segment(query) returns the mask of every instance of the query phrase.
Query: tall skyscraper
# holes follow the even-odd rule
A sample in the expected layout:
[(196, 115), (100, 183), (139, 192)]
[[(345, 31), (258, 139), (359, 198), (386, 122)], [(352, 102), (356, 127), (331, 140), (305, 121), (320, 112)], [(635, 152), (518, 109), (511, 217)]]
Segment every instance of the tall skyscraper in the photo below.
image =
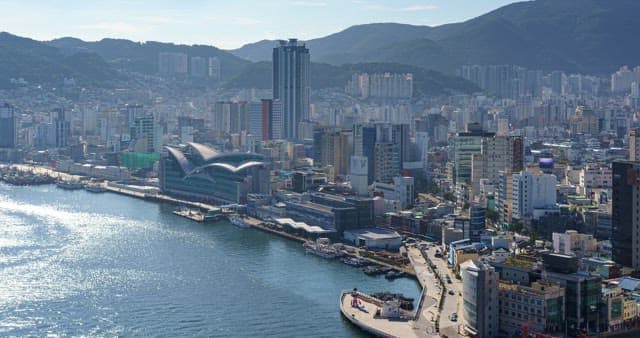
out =
[(0, 148), (15, 148), (17, 145), (17, 120), (15, 114), (15, 108), (7, 103), (2, 104), (4, 105), (0, 105)]
[(310, 94), (309, 75), (309, 70), (310, 56), (309, 51), (303, 43), (299, 43), (297, 39), (289, 39), (289, 42), (281, 40), (278, 46), (273, 49), (273, 87), (273, 99), (282, 101), (283, 112), (283, 138), (289, 140), (297, 140), (301, 138), (299, 131), (299, 123), (309, 119), (309, 98)]
[(640, 237), (640, 207), (636, 206), (640, 199), (640, 162), (622, 161), (614, 161), (612, 165), (612, 245), (612, 259), (617, 263), (627, 267), (640, 268), (640, 245), (636, 244)]
[(68, 116), (64, 109), (58, 108), (53, 110), (50, 114), (50, 123), (48, 124), (47, 137), (47, 145), (50, 147), (61, 148), (66, 147), (70, 144), (71, 140), (71, 124)]

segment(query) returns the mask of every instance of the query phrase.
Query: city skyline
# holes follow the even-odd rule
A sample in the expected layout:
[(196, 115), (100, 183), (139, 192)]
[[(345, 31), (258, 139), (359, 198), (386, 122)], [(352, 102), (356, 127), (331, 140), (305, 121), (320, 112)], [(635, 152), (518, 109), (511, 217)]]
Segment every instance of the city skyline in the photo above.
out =
[[(435, 26), (468, 20), (516, 1), (510, 0), (487, 0), (470, 2), (461, 0), (448, 1), (440, 0), (423, 1), (415, 0), (392, 1), (356, 0), (346, 2), (331, 0), (282, 0), (266, 2), (248, 1), (229, 3), (202, 0), (192, 1), (187, 5), (173, 3), (169, 1), (121, 0), (102, 4), (71, 1), (53, 4), (35, 0), (18, 2), (0, 1), (4, 11), (3, 31), (40, 40), (49, 40), (70, 36), (91, 41), (96, 41), (105, 38), (122, 38), (137, 41), (162, 41), (183, 44), (204, 44), (226, 49), (238, 48), (245, 44), (267, 39), (288, 39), (295, 32), (296, 37), (302, 40), (317, 38), (338, 32), (354, 25), (383, 22), (393, 22), (416, 25)], [(334, 15), (339, 10), (342, 16)]]

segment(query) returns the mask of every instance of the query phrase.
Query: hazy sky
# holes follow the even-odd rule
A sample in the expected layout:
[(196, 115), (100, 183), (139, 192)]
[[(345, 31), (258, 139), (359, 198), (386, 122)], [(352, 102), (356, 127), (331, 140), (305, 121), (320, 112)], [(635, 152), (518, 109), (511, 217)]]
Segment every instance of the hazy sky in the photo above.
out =
[(137, 41), (151, 40), (191, 44), (195, 43), (212, 45), (227, 49), (239, 47), (246, 43), (266, 39), (297, 37), (304, 40), (324, 36), (341, 30), (355, 24), (378, 22), (394, 22), (432, 26), (469, 19), (515, 1), (511, 0), (328, 0), (101, 0), (0, 0), (0, 30), (40, 40), (48, 40), (59, 37), (72, 36), (87, 40), (98, 40), (105, 37), (125, 38)]

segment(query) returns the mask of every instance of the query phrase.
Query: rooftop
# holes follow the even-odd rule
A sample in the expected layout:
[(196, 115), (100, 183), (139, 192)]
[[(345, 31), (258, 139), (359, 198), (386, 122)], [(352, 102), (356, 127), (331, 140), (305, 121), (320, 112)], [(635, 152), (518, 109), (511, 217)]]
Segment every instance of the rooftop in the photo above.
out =
[(400, 238), (401, 236), (395, 231), (378, 228), (364, 228), (362, 229), (354, 229), (346, 231), (354, 235), (354, 236), (361, 237), (372, 240), (390, 239), (395, 238)]

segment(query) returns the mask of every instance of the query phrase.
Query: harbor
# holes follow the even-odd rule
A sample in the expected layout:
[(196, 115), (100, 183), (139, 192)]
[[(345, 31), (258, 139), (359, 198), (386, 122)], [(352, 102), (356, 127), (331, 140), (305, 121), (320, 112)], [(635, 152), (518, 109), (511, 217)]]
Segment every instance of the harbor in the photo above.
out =
[[(178, 207), (171, 213), (189, 220), (201, 223), (226, 219), (239, 228), (252, 228), (302, 243), (303, 249), (307, 254), (312, 254), (325, 259), (334, 259), (343, 257), (349, 259), (343, 263), (361, 269), (364, 274), (372, 276), (383, 275), (387, 281), (405, 277), (417, 278), (423, 288), (416, 311), (410, 312), (405, 304), (405, 309), (400, 308), (401, 300), (383, 300), (361, 293), (356, 296), (360, 305), (356, 309), (347, 307), (353, 300), (355, 294), (341, 292), (340, 299), (340, 312), (351, 322), (366, 332), (385, 337), (429, 337), (438, 330), (433, 321), (433, 311), (431, 311), (431, 320), (426, 320), (427, 313), (424, 309), (436, 303), (426, 290), (427, 285), (417, 277), (416, 271), (420, 271), (424, 263), (415, 257), (415, 252), (405, 252), (408, 258), (406, 264), (399, 263), (390, 256), (381, 256), (381, 253), (339, 243), (331, 244), (328, 239), (318, 238), (312, 241), (300, 235), (287, 231), (278, 224), (261, 220), (250, 216), (237, 214), (230, 210), (224, 210), (218, 206), (197, 202), (183, 200), (162, 194), (156, 188), (145, 186), (134, 186), (109, 181), (101, 183), (89, 183), (98, 189), (149, 201), (171, 204)], [(77, 184), (86, 189), (88, 184), (83, 185), (78, 177), (61, 177), (58, 172), (58, 185), (62, 184), (64, 189), (75, 189)], [(390, 304), (398, 305), (399, 318), (375, 315)], [(50, 169), (38, 168), (39, 170), (30, 170), (31, 175), (44, 177), (56, 177), (56, 172)], [(413, 301), (409, 307), (413, 309)]]
[[(52, 184), (47, 186), (11, 186), (0, 182), (0, 216), (4, 241), (1, 257), (5, 263), (0, 266), (6, 295), (0, 302), (0, 318), (21, 322), (21, 326), (4, 326), (2, 336), (46, 336), (49, 331), (60, 335), (113, 336), (194, 336), (293, 337), (297, 336), (364, 337), (360, 330), (341, 318), (337, 300), (341, 290), (355, 286), (366, 293), (387, 291), (418, 299), (419, 287), (414, 280), (406, 278), (389, 281), (381, 277), (366, 277), (359, 268), (305, 253), (301, 242), (266, 232), (240, 228), (224, 220), (213, 224), (195, 222), (173, 214), (176, 206), (109, 193), (91, 194), (83, 190), (65, 191)], [(40, 305), (24, 312), (24, 302)], [(273, 304), (280, 304), (277, 311), (273, 311)]]
[[(235, 212), (214, 205), (200, 202), (196, 202), (177, 198), (160, 193), (157, 188), (150, 186), (133, 185), (109, 181), (91, 184), (98, 185), (100, 190), (114, 193), (153, 202), (170, 204), (177, 207), (173, 213), (178, 216), (197, 222), (214, 222), (223, 219), (232, 220), (228, 218)], [(369, 250), (347, 245), (341, 245), (335, 257), (349, 257), (365, 261), (369, 264), (385, 269), (385, 274), (393, 272), (390, 279), (407, 276), (414, 278), (416, 274), (410, 263), (398, 263), (398, 260), (389, 259), (388, 254)], [(50, 178), (49, 184), (56, 182), (63, 182), (64, 187), (75, 186), (76, 182), (81, 182), (84, 177), (58, 172), (53, 169), (40, 166), (26, 165), (22, 164), (2, 168), (8, 171), (22, 173), (27, 173), (33, 177)], [(272, 222), (267, 222), (253, 217), (242, 215), (242, 227), (253, 228), (305, 244), (309, 239), (294, 233), (289, 232), (280, 226)], [(79, 183), (79, 190), (86, 186)], [(236, 221), (241, 220), (236, 217)]]

